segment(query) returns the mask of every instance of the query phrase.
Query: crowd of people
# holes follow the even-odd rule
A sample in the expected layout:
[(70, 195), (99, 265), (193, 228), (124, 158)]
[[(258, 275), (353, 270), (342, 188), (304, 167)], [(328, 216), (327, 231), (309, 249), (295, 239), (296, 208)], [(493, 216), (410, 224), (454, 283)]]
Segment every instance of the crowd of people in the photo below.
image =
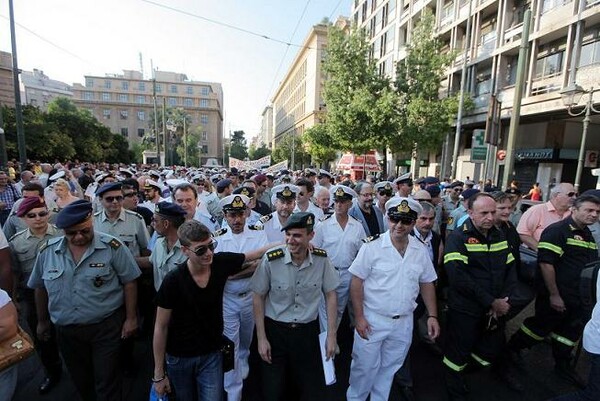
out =
[[(354, 332), (347, 401), (388, 401), (393, 381), (400, 384), (403, 399), (415, 400), (409, 361), (413, 335), (441, 356), (449, 400), (470, 399), (465, 376), (469, 366), (487, 367), (517, 394), (526, 390), (517, 372), (525, 362), (521, 351), (545, 340), (552, 342), (556, 376), (580, 389), (559, 400), (600, 400), (600, 305), (588, 311), (580, 299), (580, 274), (585, 266), (598, 260), (600, 240), (600, 190), (578, 194), (569, 182), (552, 186), (545, 203), (538, 185), (524, 195), (515, 181), (503, 192), (489, 182), (452, 181), (427, 176), (414, 181), (409, 173), (385, 180), (373, 177), (357, 180), (321, 169), (270, 171), (76, 163), (30, 163), (20, 171), (12, 164), (0, 176), (0, 341), (15, 334), (17, 320), (31, 331), (46, 375), (38, 390), (48, 394), (63, 377), (63, 364), (83, 401), (121, 400), (123, 371), (132, 368), (134, 338), (145, 337), (152, 340), (154, 367), (148, 386), (156, 396), (179, 400), (241, 400), (245, 381), (251, 373), (257, 377), (264, 400), (327, 400), (327, 364), (341, 352), (336, 337), (345, 313)], [(587, 382), (575, 372), (575, 349), (582, 336), (584, 349), (591, 354), (591, 368)], [(0, 372), (0, 399), (10, 400), (17, 384), (14, 366)], [(507, 341), (505, 327), (535, 299), (535, 311)], [(537, 255), (532, 274), (521, 257), (523, 247)], [(250, 353), (260, 355), (258, 370), (251, 372)], [(534, 205), (523, 212), (522, 199)]]

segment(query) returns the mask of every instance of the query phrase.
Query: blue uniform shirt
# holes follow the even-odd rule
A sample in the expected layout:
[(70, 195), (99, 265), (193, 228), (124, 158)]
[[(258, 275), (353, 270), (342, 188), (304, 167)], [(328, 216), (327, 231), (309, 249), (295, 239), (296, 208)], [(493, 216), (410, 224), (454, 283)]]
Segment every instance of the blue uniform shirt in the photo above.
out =
[(57, 325), (82, 324), (90, 324), (97, 323), (108, 317), (124, 303), (123, 285), (136, 279), (141, 273), (133, 257), (126, 247), (115, 237), (95, 231), (93, 240), (79, 262), (75, 264), (64, 236), (50, 239), (46, 246), (42, 246), (28, 283), (29, 288), (40, 288), (45, 287), (48, 293), (48, 308), (52, 322)]

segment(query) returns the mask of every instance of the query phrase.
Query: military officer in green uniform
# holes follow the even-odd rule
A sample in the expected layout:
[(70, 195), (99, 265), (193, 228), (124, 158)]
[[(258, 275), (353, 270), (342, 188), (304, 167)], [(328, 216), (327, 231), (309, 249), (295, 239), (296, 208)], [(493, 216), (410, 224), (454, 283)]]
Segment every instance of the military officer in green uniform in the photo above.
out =
[(136, 279), (140, 272), (133, 257), (121, 241), (110, 235), (94, 231), (92, 215), (93, 209), (91, 202), (79, 200), (66, 206), (57, 216), (56, 226), (64, 230), (64, 235), (48, 240), (41, 248), (28, 283), (29, 287), (35, 289), (36, 305), (38, 316), (37, 335), (43, 339), (49, 336), (50, 319), (56, 328), (59, 348), (76, 389), (83, 400), (109, 401), (122, 399), (122, 377), (119, 361), (120, 340), (131, 336), (137, 329), (136, 303), (137, 293)]

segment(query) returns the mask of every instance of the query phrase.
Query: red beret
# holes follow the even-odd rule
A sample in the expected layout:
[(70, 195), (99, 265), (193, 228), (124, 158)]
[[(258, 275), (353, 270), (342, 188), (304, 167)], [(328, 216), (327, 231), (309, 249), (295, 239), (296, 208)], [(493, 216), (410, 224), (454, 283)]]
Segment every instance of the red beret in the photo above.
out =
[(33, 209), (38, 208), (46, 207), (45, 202), (37, 196), (30, 197), (25, 197), (21, 202), (18, 208), (17, 212), (17, 216), (22, 217), (26, 215), (30, 211)]

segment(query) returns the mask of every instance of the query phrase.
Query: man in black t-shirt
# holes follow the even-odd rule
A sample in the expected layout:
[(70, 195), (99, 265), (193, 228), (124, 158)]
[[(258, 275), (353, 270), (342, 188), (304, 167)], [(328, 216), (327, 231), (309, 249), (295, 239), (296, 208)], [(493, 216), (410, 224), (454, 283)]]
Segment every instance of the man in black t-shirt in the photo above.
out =
[(210, 400), (218, 401), (222, 399), (223, 385), (222, 356), (220, 350), (223, 344), (223, 317), (222, 313), (223, 291), (228, 277), (242, 270), (246, 262), (260, 258), (271, 245), (246, 254), (225, 252), (213, 253), (216, 243), (207, 227), (194, 220), (190, 220), (181, 225), (177, 232), (183, 251), (188, 258), (187, 262), (180, 265), (166, 276), (158, 292), (156, 300), (157, 310), (153, 344), (155, 364), (153, 380), (156, 392), (161, 396), (174, 389), (179, 400)]

